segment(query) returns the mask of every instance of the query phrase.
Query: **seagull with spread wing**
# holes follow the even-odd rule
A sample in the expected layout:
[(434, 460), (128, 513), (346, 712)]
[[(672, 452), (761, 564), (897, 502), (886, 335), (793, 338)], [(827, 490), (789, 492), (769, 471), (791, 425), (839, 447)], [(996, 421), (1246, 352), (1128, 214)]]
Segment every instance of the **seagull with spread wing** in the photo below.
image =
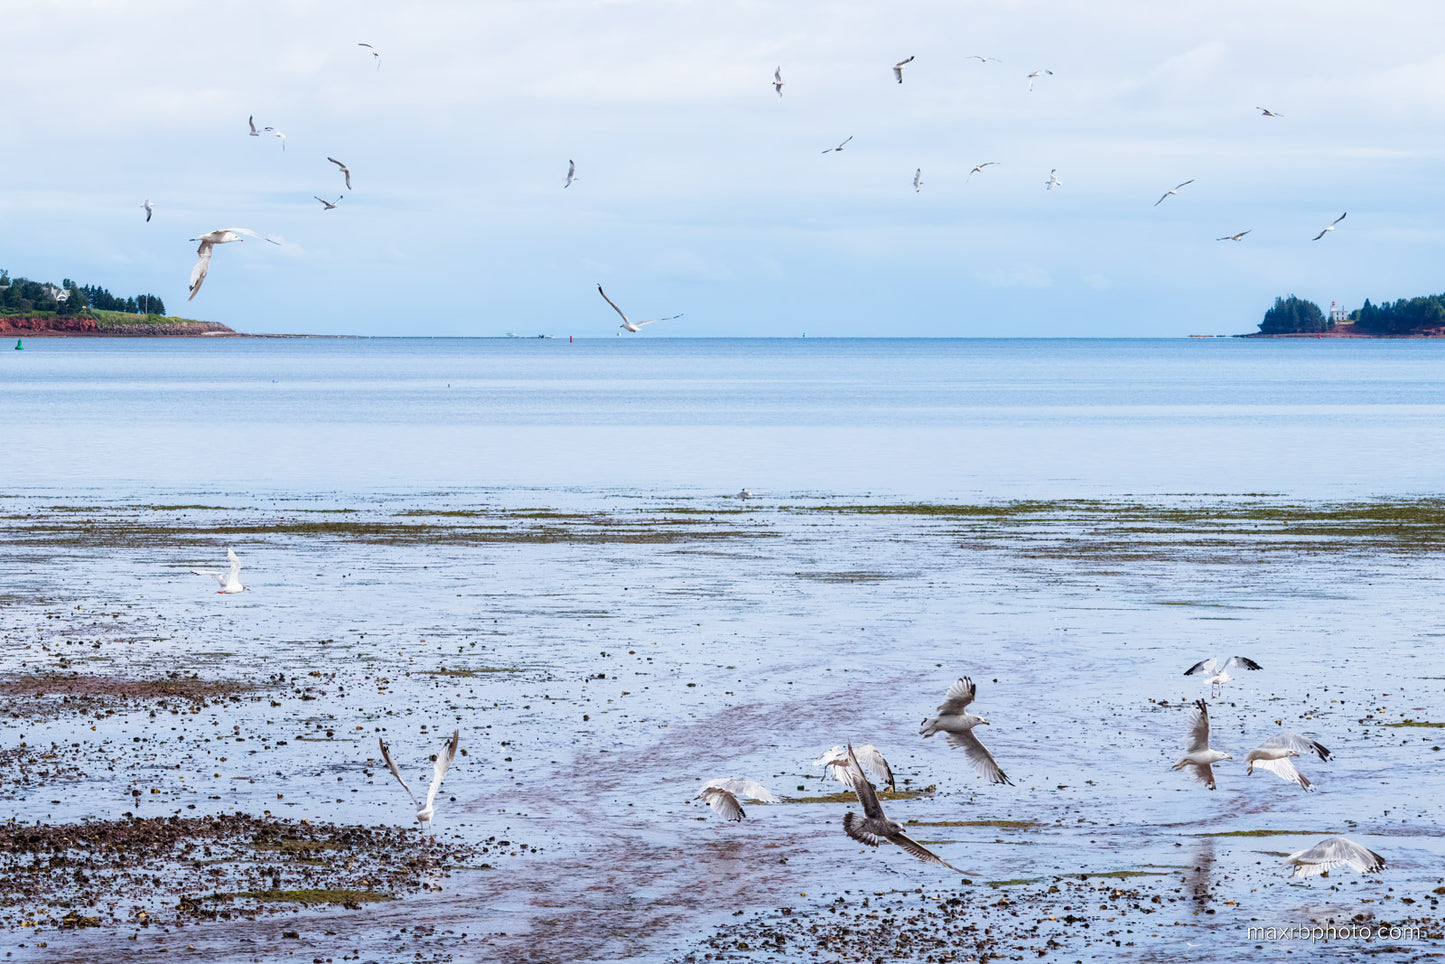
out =
[(622, 319), (621, 328), (634, 333), (639, 332), (643, 326), (659, 321), (671, 320), (681, 317), (683, 313), (663, 318), (652, 319), (636, 322), (631, 322), (618, 306), (605, 294), (600, 284), (598, 284), (599, 293), (609, 305), (613, 307)]
[(895, 790), (895, 780), (891, 768), (882, 753), (869, 743), (853, 747), (837, 745), (830, 748), (811, 764), (813, 767), (823, 766), (826, 776), (851, 786), (849, 777), (850, 749), (853, 757), (867, 773), (890, 790)]
[(903, 68), (916, 58), (912, 55), (908, 58), (895, 64), (892, 69), (899, 84), (903, 83)]
[(966, 181), (974, 175), (974, 174), (981, 173), (984, 168), (988, 166), (996, 166), (998, 162), (989, 161), (980, 163), (973, 168), (971, 170), (966, 178)]
[(1272, 737), (1246, 755), (1247, 774), (1252, 774), (1255, 767), (1270, 771), (1284, 780), (1295, 783), (1306, 791), (1312, 789), (1312, 783), (1297, 768), (1290, 757), (1297, 758), (1306, 753), (1315, 753), (1321, 760), (1328, 761), (1332, 753), (1326, 747), (1307, 737), (1290, 733), (1281, 733)]
[[(197, 251), (198, 261), (193, 267), (189, 282), (190, 295), (188, 301), (195, 297), (207, 275), (214, 245), (243, 240), (242, 235), (259, 238), (264, 237), (246, 228), (235, 227), (218, 229), (188, 240), (200, 241)], [(269, 238), (263, 238), (274, 245), (281, 243)]]
[(992, 783), (1013, 785), (1011, 781), (998, 766), (990, 753), (972, 731), (976, 725), (990, 725), (988, 720), (970, 713), (965, 709), (975, 700), (976, 688), (970, 677), (963, 677), (953, 683), (945, 694), (945, 701), (938, 706), (937, 715), (924, 720), (920, 728), (920, 735), (927, 738), (937, 732), (944, 732), (950, 747), (962, 748), (977, 771)]
[[(435, 798), (441, 783), (456, 755), (459, 743), (459, 730), (456, 730), (445, 748), (437, 754), (433, 778), (429, 786), (424, 805), (418, 799), (401, 775), (389, 752), (389, 748), (384, 740), (379, 740), (380, 750), (384, 761), (391, 772), (411, 798), (417, 809), (416, 817), (424, 833), (431, 828), (431, 824), (435, 811)], [(435, 840), (434, 831), (431, 838)]]
[(786, 83), (782, 80), (780, 70), (780, 64), (775, 70), (773, 85), (780, 99), (783, 95), (783, 87)]
[(1245, 235), (1251, 233), (1252, 229), (1249, 229), (1239, 233), (1227, 236), (1220, 237), (1215, 240), (1221, 241), (1225, 240), (1238, 241), (1242, 241)]
[(575, 162), (569, 159), (569, 165), (564, 185), (564, 189), (568, 187), (577, 179), (575, 175)]
[(715, 812), (727, 820), (740, 821), (744, 819), (745, 813), (740, 802), (743, 797), (763, 803), (774, 803), (779, 800), (770, 790), (757, 781), (745, 778), (715, 778), (704, 783), (696, 799), (702, 799)]
[(1327, 226), (1318, 234), (1312, 240), (1318, 241), (1322, 238), (1329, 232), (1333, 231), (1336, 225), (1346, 218), (1347, 212), (1345, 212)]
[(1261, 665), (1247, 657), (1231, 656), (1221, 664), (1215, 657), (1200, 661), (1185, 671), (1184, 676), (1213, 674), (1209, 680), (1212, 695), (1217, 698), (1222, 691), (1224, 684), (1234, 679), (1228, 670), (1241, 667), (1246, 670), (1257, 671), (1262, 669)]
[(1153, 206), (1157, 206), (1170, 196), (1177, 195), (1178, 191), (1183, 187), (1194, 182), (1193, 178), (1179, 184), (1165, 192)]
[(1028, 91), (1032, 92), (1034, 84), (1034, 80), (1044, 75), (1052, 76), (1054, 71), (1046, 69), (1040, 69), (1032, 72), (1028, 74)]
[(848, 769), (849, 781), (863, 810), (863, 817), (850, 810), (845, 813), (843, 823), (845, 831), (851, 838), (871, 847), (877, 847), (885, 840), (898, 846), (910, 855), (926, 862), (938, 864), (960, 873), (960, 869), (950, 864), (907, 835), (901, 824), (887, 818), (882, 809), (873, 786), (867, 779), (853, 754), (851, 745), (848, 749), (850, 762)]
[(376, 67), (379, 71), (381, 64), (381, 56), (374, 46), (368, 43), (359, 43), (356, 45), (368, 48), (373, 56)]
[(1210, 726), (1207, 705), (1202, 698), (1195, 702), (1186, 754), (1170, 769), (1178, 770), (1187, 768), (1195, 779), (1203, 783), (1211, 790), (1215, 790), (1215, 781), (1211, 764), (1233, 757), (1210, 747)]
[(1312, 847), (1288, 855), (1284, 860), (1296, 868), (1291, 875), (1301, 877), (1327, 875), (1329, 871), (1341, 866), (1348, 866), (1361, 873), (1377, 873), (1387, 865), (1385, 859), (1378, 854), (1343, 836), (1330, 836)]
[(849, 143), (853, 138), (852, 134), (836, 146), (825, 150), (819, 153), (826, 154), (832, 152), (842, 151), (848, 142)]
[(193, 574), (213, 576), (220, 586), (218, 594), (230, 594), (242, 592), (245, 588), (238, 579), (241, 566), (240, 560), (232, 548), (227, 548), (227, 557), (230, 564), (229, 570), (213, 570), (209, 569), (191, 570)]

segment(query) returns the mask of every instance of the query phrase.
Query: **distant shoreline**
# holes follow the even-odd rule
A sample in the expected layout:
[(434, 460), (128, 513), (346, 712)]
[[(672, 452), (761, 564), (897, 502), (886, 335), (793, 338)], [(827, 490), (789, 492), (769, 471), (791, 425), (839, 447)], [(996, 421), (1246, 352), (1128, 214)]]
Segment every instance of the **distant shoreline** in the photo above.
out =
[(1379, 333), (1355, 331), (1355, 322), (1338, 322), (1329, 330), (1317, 332), (1299, 332), (1277, 333), (1251, 332), (1236, 337), (1247, 338), (1318, 338), (1322, 339), (1337, 338), (1362, 339), (1424, 339), (1445, 337), (1445, 329), (1429, 329), (1417, 332), (1399, 334)]

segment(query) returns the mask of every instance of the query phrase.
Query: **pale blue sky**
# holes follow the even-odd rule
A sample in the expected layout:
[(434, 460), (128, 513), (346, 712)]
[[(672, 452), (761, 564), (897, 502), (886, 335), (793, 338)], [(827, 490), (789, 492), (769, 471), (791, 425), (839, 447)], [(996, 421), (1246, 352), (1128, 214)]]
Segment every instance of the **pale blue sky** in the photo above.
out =
[[(0, 46), (10, 136), (0, 159), (0, 267), (39, 280), (77, 279), (124, 294), (153, 289), (172, 311), (253, 331), (446, 335), (547, 334), (612, 337), (619, 321), (595, 291), (597, 282), (635, 319), (686, 312), (639, 335), (1171, 336), (1251, 331), (1277, 293), (1346, 304), (1443, 291), (1440, 165), (1445, 148), (1445, 5), (1432, 2), (1144, 2), (1140, 0), (851, 3), (673, 2), (195, 2), (188, 0), (11, 1)], [(286, 241), (219, 246), (200, 295), (185, 302), (196, 234), (241, 225)], [(245, 134), (249, 116), (287, 132), (286, 144)], [(347, 192), (328, 154), (350, 165), (355, 190)], [(1309, 239), (1344, 210), (1350, 216), (1321, 242)], [(1155, 208), (1159, 194), (1189, 177), (1196, 181)], [(348, 196), (329, 213), (311, 197)], [(900, 86), (889, 68), (913, 54)], [(779, 100), (770, 82), (780, 64), (786, 85)], [(969, 169), (985, 159), (1000, 162), (966, 181)], [(1027, 73), (1052, 68), (1028, 93)], [(569, 158), (580, 179), (562, 189)], [(819, 153), (852, 134), (843, 153)], [(1250, 228), (1242, 243), (1214, 240)], [(1063, 185), (1043, 190), (1051, 168)], [(140, 203), (157, 203), (148, 225)]]

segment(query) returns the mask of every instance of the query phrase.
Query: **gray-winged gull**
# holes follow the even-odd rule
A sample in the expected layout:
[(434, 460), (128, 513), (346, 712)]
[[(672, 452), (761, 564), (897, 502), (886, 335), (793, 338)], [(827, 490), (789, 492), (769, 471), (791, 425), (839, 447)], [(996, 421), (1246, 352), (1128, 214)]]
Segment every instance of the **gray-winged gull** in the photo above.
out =
[(992, 783), (1013, 785), (1011, 781), (998, 766), (990, 753), (972, 732), (976, 725), (989, 725), (989, 721), (965, 710), (975, 700), (976, 688), (971, 678), (963, 677), (952, 684), (945, 695), (945, 701), (939, 705), (936, 716), (925, 718), (920, 728), (920, 735), (927, 737), (941, 731), (945, 733), (950, 746), (964, 749), (975, 769)]

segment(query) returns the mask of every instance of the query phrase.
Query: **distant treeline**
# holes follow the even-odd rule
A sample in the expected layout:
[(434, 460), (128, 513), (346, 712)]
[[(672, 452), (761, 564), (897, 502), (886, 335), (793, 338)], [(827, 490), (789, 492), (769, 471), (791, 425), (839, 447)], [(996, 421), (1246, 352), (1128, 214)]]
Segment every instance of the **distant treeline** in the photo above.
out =
[[(1349, 318), (1357, 332), (1367, 334), (1396, 335), (1414, 334), (1445, 327), (1445, 294), (1409, 298), (1375, 305), (1366, 299), (1362, 307), (1350, 313)], [(1335, 328), (1335, 323), (1324, 315), (1319, 306), (1313, 302), (1291, 295), (1284, 298), (1277, 298), (1259, 325), (1261, 333), (1272, 334), (1322, 332)]]
[(67, 317), (84, 315), (88, 309), (162, 315), (166, 314), (162, 298), (145, 292), (129, 298), (112, 295), (106, 288), (88, 285), (77, 285), (67, 277), (59, 286), (23, 278), (11, 278), (5, 269), (0, 269), (0, 315), (9, 316)]

